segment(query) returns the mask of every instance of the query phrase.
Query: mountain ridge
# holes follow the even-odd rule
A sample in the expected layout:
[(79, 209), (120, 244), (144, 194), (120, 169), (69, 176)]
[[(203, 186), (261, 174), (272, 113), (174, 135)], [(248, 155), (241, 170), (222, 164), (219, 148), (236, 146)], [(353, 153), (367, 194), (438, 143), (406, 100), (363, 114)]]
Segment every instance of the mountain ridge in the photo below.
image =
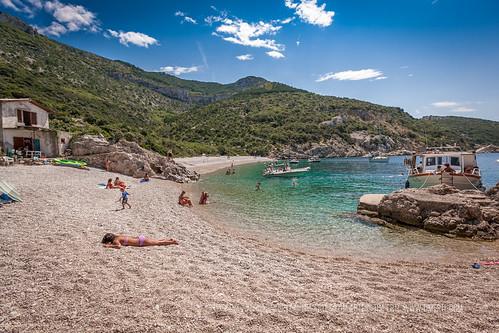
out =
[[(255, 76), (249, 76), (227, 84), (189, 80), (158, 72), (148, 72), (120, 60), (112, 60), (54, 41), (27, 28), (25, 22), (5, 14), (0, 14), (0, 23), (0, 97), (30, 97), (57, 111), (51, 119), (53, 128), (71, 131), (76, 134), (102, 134), (110, 139), (117, 140), (123, 137), (161, 153), (172, 150), (176, 154), (224, 153), (237, 154), (317, 154), (323, 156), (346, 156), (361, 155), (374, 151), (385, 152), (404, 149), (413, 149), (426, 141), (430, 132), (433, 141), (457, 142), (466, 147), (473, 147), (477, 144), (499, 144), (499, 123), (485, 120), (467, 121), (465, 117), (446, 120), (416, 119), (401, 109), (347, 98), (320, 95)], [(455, 128), (470, 126), (463, 137)]]

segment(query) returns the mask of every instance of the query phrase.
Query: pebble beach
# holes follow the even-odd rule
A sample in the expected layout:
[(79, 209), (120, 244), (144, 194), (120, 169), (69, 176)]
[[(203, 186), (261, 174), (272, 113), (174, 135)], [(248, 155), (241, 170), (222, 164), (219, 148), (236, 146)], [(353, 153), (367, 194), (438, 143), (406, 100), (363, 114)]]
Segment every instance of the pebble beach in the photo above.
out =
[[(95, 169), (85, 170), (52, 166), (15, 166), (0, 169), (0, 178), (16, 187), (24, 201), (0, 207), (0, 298), (0, 332), (216, 332), (499, 332), (499, 270), (493, 268), (473, 269), (468, 265), (455, 264), (402, 262), (377, 262), (338, 256), (320, 256), (288, 249), (225, 229), (214, 221), (206, 221), (196, 213), (198, 193), (188, 193), (194, 201), (194, 208), (180, 207), (176, 201), (182, 185), (156, 179), (142, 185), (136, 179)], [(180, 245), (160, 247), (105, 249), (100, 242), (106, 232), (157, 238), (175, 238)], [(119, 191), (101, 189), (97, 185), (118, 176), (129, 185), (131, 209), (120, 210)]]

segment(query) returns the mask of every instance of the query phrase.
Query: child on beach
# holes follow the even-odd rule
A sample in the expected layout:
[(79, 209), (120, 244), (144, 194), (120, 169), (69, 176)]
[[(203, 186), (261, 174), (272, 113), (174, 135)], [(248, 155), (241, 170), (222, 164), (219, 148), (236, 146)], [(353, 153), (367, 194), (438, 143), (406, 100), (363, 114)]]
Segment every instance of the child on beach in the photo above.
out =
[(187, 195), (184, 194), (187, 192), (183, 191), (182, 191), (179, 197), (178, 202), (181, 206), (187, 206), (192, 207), (193, 205), (190, 199)]
[(122, 203), (122, 210), (125, 209), (125, 205), (127, 205), (129, 209), (131, 209), (131, 205), (128, 202), (128, 198), (129, 194), (125, 189), (124, 187), (120, 187), (121, 195), (119, 200), (117, 201)]
[(159, 240), (149, 239), (142, 235), (135, 237), (128, 236), (124, 235), (118, 235), (110, 233), (106, 233), (102, 240), (103, 246), (107, 248), (112, 248), (119, 249), (123, 246), (143, 247), (148, 246), (157, 246), (178, 245), (177, 241), (173, 239), (161, 239)]

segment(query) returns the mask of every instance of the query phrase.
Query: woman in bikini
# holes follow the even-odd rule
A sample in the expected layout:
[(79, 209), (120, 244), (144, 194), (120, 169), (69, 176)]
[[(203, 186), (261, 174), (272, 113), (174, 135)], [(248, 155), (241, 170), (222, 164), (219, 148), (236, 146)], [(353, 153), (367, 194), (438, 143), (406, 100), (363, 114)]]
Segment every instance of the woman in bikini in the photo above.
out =
[(161, 239), (159, 240), (149, 239), (142, 235), (135, 237), (128, 236), (124, 235), (118, 235), (110, 233), (106, 233), (102, 240), (103, 246), (107, 248), (114, 248), (119, 249), (123, 246), (143, 247), (148, 246), (157, 246), (178, 245), (177, 241), (173, 239)]

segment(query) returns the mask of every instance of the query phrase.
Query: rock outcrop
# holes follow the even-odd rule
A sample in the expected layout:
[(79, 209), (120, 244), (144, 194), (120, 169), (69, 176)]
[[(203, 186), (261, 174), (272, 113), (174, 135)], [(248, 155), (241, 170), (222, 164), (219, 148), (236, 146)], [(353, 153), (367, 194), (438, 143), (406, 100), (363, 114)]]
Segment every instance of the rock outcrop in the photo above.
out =
[(379, 218), (386, 223), (408, 225), (425, 229), (431, 232), (442, 233), (451, 237), (463, 237), (484, 240), (494, 240), (499, 238), (499, 184), (486, 193), (473, 190), (460, 191), (453, 187), (444, 184), (422, 189), (404, 189), (384, 196), (376, 206), (372, 207), (359, 204), (358, 213), (373, 218), (377, 224)]
[(72, 157), (79, 160), (83, 160), (87, 162), (89, 166), (100, 168), (134, 177), (142, 177), (147, 173), (152, 177), (175, 181), (181, 183), (199, 179), (199, 175), (193, 171), (188, 170), (183, 166), (176, 164), (173, 160), (154, 152), (149, 151), (141, 147), (136, 143), (123, 140), (113, 144), (107, 141), (104, 137), (100, 136), (84, 135), (84, 136), (72, 139), (71, 145)]

